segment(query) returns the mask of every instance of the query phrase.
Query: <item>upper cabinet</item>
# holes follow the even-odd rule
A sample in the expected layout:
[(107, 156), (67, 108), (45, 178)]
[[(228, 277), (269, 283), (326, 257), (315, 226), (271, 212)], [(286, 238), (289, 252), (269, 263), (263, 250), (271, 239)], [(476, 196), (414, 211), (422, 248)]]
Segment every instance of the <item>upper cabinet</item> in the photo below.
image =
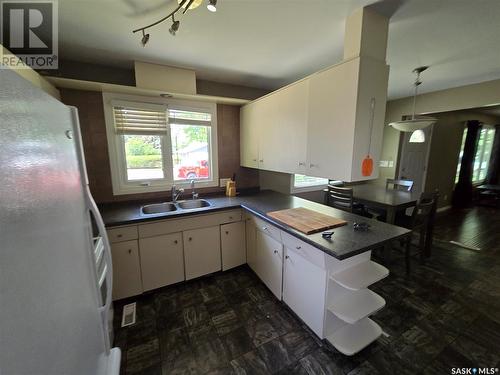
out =
[[(308, 161), (306, 174), (315, 176), (347, 181), (357, 181), (378, 178), (378, 165), (381, 148), (387, 96), (387, 87), (389, 67), (384, 63), (374, 59), (366, 57), (362, 58), (358, 57), (313, 75), (310, 79), (307, 143)], [(363, 174), (362, 167), (364, 160), (370, 158), (373, 165), (373, 169), (370, 174)]]
[[(377, 178), (387, 95), (387, 86), (389, 67), (383, 62), (367, 57), (357, 57), (315, 74), (246, 105), (241, 110), (241, 166), (281, 172), (303, 174), (346, 181), (356, 181)], [(365, 158), (372, 158), (373, 169), (370, 175), (362, 175), (362, 163)]]
[(357, 181), (377, 178), (385, 115), (389, 67), (385, 63), (388, 19), (384, 17), (362, 7), (346, 20), (346, 36), (344, 61), (247, 104), (241, 108), (241, 166), (281, 172), (303, 174), (346, 181)]
[[(306, 164), (307, 152), (307, 145), (305, 141), (307, 137), (307, 128), (309, 81), (303, 80), (262, 98), (243, 107), (240, 113), (241, 134), (240, 158), (242, 166), (267, 170), (294, 173), (299, 168), (304, 168)], [(281, 149), (286, 144), (286, 150)]]

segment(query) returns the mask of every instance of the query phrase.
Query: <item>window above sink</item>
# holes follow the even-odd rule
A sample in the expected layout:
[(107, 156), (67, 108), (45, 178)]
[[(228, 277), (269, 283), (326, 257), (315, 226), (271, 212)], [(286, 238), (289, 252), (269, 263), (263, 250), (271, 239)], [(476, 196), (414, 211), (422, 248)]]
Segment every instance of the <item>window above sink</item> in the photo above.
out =
[(217, 131), (216, 103), (194, 102), (162, 98), (144, 97), (130, 95), (103, 93), (107, 137), (114, 195), (150, 192), (167, 191), (174, 185), (181, 187), (188, 187), (191, 180), (195, 180), (197, 187), (209, 187), (218, 186)]

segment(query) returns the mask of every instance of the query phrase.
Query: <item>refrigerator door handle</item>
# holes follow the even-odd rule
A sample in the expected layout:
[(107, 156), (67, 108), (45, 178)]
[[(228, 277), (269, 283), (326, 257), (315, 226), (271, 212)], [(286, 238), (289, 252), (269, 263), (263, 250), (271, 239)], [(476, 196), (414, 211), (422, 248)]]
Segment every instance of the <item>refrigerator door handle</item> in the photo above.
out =
[(89, 208), (93, 215), (96, 223), (99, 234), (103, 241), (104, 253), (107, 268), (106, 277), (106, 283), (107, 287), (106, 292), (106, 297), (103, 305), (101, 309), (105, 311), (108, 311), (111, 304), (112, 294), (112, 288), (113, 272), (111, 251), (105, 225), (103, 221), (97, 206), (91, 194), (88, 186), (86, 186), (86, 192)]

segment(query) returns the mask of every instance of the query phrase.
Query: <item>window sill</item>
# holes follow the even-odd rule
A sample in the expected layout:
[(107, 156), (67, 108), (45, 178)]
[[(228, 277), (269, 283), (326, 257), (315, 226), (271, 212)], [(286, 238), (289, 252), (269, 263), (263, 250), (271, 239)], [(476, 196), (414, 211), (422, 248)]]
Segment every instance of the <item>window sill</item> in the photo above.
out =
[(307, 192), (320, 191), (326, 188), (328, 186), (326, 185), (316, 185), (312, 186), (294, 187), (291, 188), (291, 194), (298, 193)]
[[(136, 194), (155, 193), (161, 192), (170, 193), (172, 186), (172, 184), (166, 185), (139, 186), (122, 186), (117, 190), (113, 189), (113, 196), (126, 195)], [(209, 181), (195, 181), (195, 189), (200, 188), (214, 187), (218, 187), (217, 181), (213, 180)], [(190, 188), (190, 182), (177, 181), (173, 184), (178, 188)]]

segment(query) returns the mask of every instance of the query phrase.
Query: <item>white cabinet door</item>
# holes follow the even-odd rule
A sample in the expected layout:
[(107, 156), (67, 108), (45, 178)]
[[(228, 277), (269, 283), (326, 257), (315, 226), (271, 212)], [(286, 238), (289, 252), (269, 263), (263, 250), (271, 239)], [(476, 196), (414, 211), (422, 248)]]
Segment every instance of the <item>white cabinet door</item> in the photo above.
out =
[(354, 59), (312, 76), (309, 83), (309, 110), (307, 148), (308, 156), (307, 175), (341, 180), (350, 181), (353, 150), (358, 81), (359, 59)]
[(260, 106), (264, 106), (264, 110), (267, 115), (261, 127), (261, 135), (259, 147), (262, 162), (260, 168), (268, 170), (291, 173), (301, 173), (305, 172), (306, 160), (308, 108), (308, 100), (309, 80), (303, 80), (279, 90), (273, 94), (257, 102)]
[(256, 256), (257, 258), (256, 251), (256, 226), (254, 222), (251, 218), (247, 218), (245, 222), (246, 235), (245, 236), (246, 240), (247, 262), (251, 269), (256, 273)]
[(221, 270), (220, 230), (218, 225), (206, 228), (191, 230), (183, 232), (184, 255), (186, 280), (194, 278)]
[(243, 106), (240, 111), (240, 164), (246, 167), (255, 168), (259, 168), (259, 134), (260, 122), (264, 116), (259, 115), (262, 112), (259, 106), (254, 103), (250, 103), (250, 104)]
[(277, 298), (281, 300), (282, 294), (282, 277), (283, 255), (283, 248), (282, 244), (270, 236), (259, 230), (257, 234), (256, 265), (256, 273), (265, 284)]
[(221, 243), (222, 265), (222, 271), (247, 263), (246, 254), (245, 231), (245, 223), (241, 221), (228, 224), (220, 225)]
[(283, 280), (283, 301), (321, 338), (323, 338), (323, 327), (325, 308), (325, 298), (327, 277), (325, 270), (306, 260), (295, 251), (285, 247), (285, 254)]
[(172, 234), (140, 239), (139, 242), (143, 289), (146, 291), (179, 282), (184, 280), (184, 264), (182, 238), (181, 232)]
[(141, 294), (143, 290), (142, 287), (140, 263), (139, 259), (138, 242), (137, 240), (132, 240), (112, 244), (111, 247), (113, 267), (113, 300), (125, 298)]

